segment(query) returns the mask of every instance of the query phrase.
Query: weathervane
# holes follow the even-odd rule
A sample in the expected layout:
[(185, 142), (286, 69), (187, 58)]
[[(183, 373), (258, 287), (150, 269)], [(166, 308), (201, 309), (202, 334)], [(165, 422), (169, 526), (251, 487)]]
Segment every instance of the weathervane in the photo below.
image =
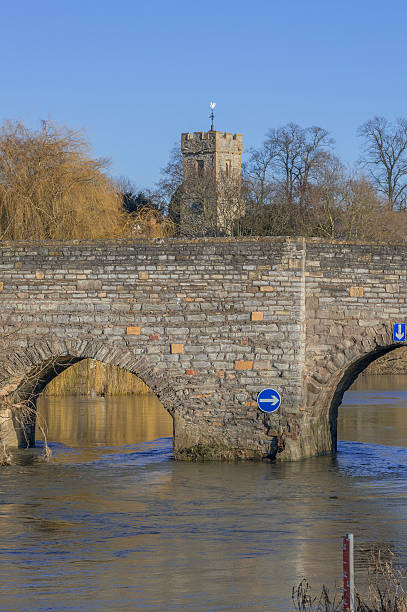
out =
[(209, 116), (209, 117), (211, 120), (211, 126), (210, 131), (214, 131), (214, 122), (213, 124), (214, 118), (215, 116), (213, 111), (216, 106), (216, 102), (210, 102), (211, 113)]

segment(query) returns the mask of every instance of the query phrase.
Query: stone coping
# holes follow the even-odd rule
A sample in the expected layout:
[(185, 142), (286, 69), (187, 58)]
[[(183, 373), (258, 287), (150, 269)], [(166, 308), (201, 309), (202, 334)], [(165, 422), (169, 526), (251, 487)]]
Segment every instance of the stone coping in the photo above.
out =
[(355, 246), (400, 247), (407, 247), (407, 242), (393, 243), (373, 241), (355, 241), (333, 240), (320, 237), (280, 236), (248, 236), (246, 237), (207, 237), (191, 238), (187, 237), (165, 238), (113, 238), (93, 239), (89, 238), (62, 240), (17, 240), (13, 241), (9, 240), (0, 241), (0, 249), (4, 247), (10, 248), (12, 246), (26, 246), (30, 247), (34, 246), (71, 245), (113, 245), (162, 245), (167, 244), (171, 245), (184, 244), (233, 244), (256, 243), (272, 243), (279, 244), (283, 243), (292, 244), (325, 244)]

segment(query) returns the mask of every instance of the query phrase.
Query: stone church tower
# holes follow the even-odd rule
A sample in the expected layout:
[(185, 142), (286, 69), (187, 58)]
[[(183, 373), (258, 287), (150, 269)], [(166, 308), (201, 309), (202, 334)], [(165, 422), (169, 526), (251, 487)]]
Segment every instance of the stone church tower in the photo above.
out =
[(231, 235), (235, 221), (244, 214), (240, 193), (241, 175), (241, 158), (243, 150), (243, 138), (241, 134), (225, 133), (212, 129), (206, 132), (182, 133), (181, 138), (181, 148), (184, 164), (184, 180), (182, 188), (181, 221), (181, 232), (187, 235)]

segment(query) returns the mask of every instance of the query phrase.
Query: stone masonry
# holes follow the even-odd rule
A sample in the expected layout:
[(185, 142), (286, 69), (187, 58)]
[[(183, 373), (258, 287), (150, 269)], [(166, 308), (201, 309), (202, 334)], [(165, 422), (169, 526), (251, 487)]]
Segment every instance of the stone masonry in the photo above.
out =
[(219, 131), (210, 131), (206, 132), (184, 133), (181, 136), (181, 150), (184, 160), (184, 176), (186, 180), (193, 180), (197, 173), (197, 162), (202, 160), (203, 166), (203, 171), (210, 171), (216, 177), (227, 172), (230, 162), (230, 172), (235, 175), (240, 177), (241, 173), (241, 158), (243, 150), (243, 136), (240, 134), (224, 133)]
[[(243, 135), (228, 133), (212, 130), (207, 132), (181, 133), (181, 150), (183, 157), (183, 175), (182, 202), (180, 211), (181, 231), (186, 235), (213, 235), (214, 228), (225, 235), (231, 235), (234, 222), (244, 214), (240, 196), (241, 166), (241, 158), (243, 150)], [(202, 216), (201, 222), (198, 221), (198, 232), (196, 227), (198, 214)]]
[[(370, 362), (400, 345), (392, 342), (392, 322), (404, 321), (407, 313), (407, 255), (404, 247), (332, 243), (314, 239), (264, 238), (224, 239), (28, 243), (3, 243), (0, 247), (0, 396), (35, 406), (36, 398), (49, 381), (67, 367), (86, 357), (122, 367), (140, 377), (155, 392), (174, 421), (174, 454), (177, 459), (265, 459), (292, 460), (336, 450), (336, 414), (344, 391)], [(280, 410), (270, 416), (259, 411), (255, 400), (259, 391), (267, 386), (278, 390), (283, 398)], [(16, 423), (16, 432), (10, 429), (10, 419), (2, 420), (3, 436), (21, 445), (33, 445), (33, 423)], [(3, 401), (3, 416), (7, 416), (7, 404)]]

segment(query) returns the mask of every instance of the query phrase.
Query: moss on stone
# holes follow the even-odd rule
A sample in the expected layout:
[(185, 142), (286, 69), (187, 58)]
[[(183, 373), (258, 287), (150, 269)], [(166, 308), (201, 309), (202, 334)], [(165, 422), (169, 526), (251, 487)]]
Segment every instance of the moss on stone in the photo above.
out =
[(179, 448), (174, 451), (174, 459), (194, 462), (215, 461), (229, 461), (233, 462), (240, 461), (273, 461), (275, 453), (270, 451), (270, 455), (265, 457), (257, 451), (248, 449), (232, 448), (217, 444), (211, 444), (199, 443), (188, 448)]

